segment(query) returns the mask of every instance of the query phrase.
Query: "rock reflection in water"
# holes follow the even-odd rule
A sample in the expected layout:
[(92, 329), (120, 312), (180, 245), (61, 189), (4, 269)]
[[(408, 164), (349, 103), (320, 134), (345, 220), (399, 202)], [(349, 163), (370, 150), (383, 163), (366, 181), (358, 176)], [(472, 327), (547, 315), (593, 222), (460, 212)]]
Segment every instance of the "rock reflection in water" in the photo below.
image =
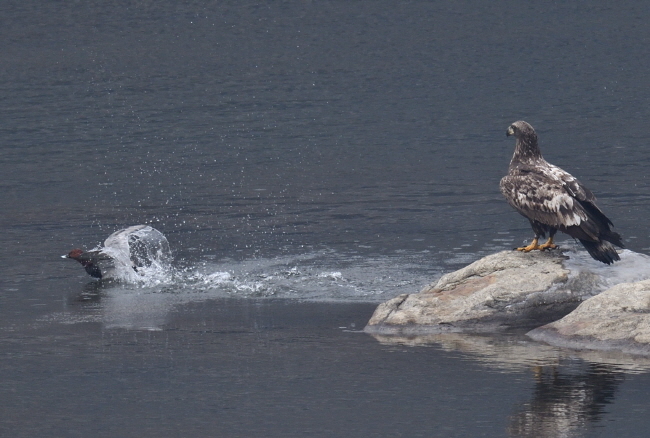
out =
[(616, 389), (624, 379), (624, 373), (612, 366), (567, 360), (555, 367), (539, 367), (535, 369), (535, 387), (530, 401), (522, 404), (510, 418), (509, 435), (515, 437), (526, 437), (547, 438), (582, 436), (584, 431), (588, 426), (601, 420), (605, 412), (605, 406), (614, 402)]
[(522, 334), (509, 334), (496, 336), (455, 333), (445, 333), (410, 337), (373, 335), (380, 343), (391, 345), (405, 345), (414, 347), (435, 346), (447, 351), (456, 351), (464, 354), (470, 359), (490, 368), (506, 372), (531, 372), (535, 383), (529, 400), (513, 407), (507, 432), (511, 437), (581, 437), (594, 424), (604, 419), (606, 415), (606, 405), (615, 403), (616, 390), (624, 380), (626, 374), (647, 372), (650, 368), (650, 358), (628, 355), (622, 353), (566, 350), (527, 340)]

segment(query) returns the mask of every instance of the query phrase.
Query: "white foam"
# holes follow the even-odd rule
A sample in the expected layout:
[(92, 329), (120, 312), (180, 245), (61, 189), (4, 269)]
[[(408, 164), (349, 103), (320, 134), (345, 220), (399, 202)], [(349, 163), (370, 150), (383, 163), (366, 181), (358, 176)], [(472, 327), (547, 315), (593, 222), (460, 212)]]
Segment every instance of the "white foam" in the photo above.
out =
[(258, 258), (240, 261), (224, 261), (213, 263), (203, 263), (197, 267), (191, 267), (185, 271), (175, 273), (172, 284), (175, 289), (200, 289), (214, 296), (242, 297), (274, 297), (325, 300), (345, 300), (382, 301), (401, 293), (412, 293), (418, 291), (440, 274), (439, 268), (434, 271), (429, 266), (429, 256), (425, 254), (401, 254), (397, 256), (372, 257), (356, 256), (344, 256), (328, 250), (323, 250), (298, 255), (282, 256), (274, 258)]
[(341, 272), (339, 271), (335, 271), (337, 272), (323, 272), (319, 274), (318, 273), (318, 278), (322, 278), (334, 280), (341, 280), (343, 277)]
[(611, 265), (607, 265), (595, 260), (585, 251), (574, 246), (565, 253), (569, 258), (563, 265), (570, 270), (572, 276), (576, 276), (582, 273), (589, 273), (598, 275), (599, 281), (593, 284), (594, 289), (590, 292), (592, 296), (618, 284), (634, 282), (650, 279), (650, 256), (638, 253), (628, 250), (622, 250), (619, 254), (621, 260)]
[(210, 285), (218, 285), (227, 284), (233, 281), (233, 275), (229, 272), (215, 272), (210, 274), (205, 275), (202, 279), (205, 284)]

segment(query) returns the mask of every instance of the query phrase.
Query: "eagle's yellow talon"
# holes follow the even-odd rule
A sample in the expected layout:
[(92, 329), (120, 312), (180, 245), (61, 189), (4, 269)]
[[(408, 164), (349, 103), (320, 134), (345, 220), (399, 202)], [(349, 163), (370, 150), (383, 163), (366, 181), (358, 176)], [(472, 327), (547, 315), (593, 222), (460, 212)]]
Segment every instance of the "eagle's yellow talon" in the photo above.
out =
[(553, 239), (551, 236), (544, 244), (540, 245), (538, 243), (538, 239), (536, 238), (532, 241), (530, 245), (523, 247), (515, 248), (515, 250), (523, 252), (529, 252), (533, 250), (538, 250), (543, 251), (547, 249), (555, 249), (559, 247), (553, 243)]
[(536, 237), (531, 243), (530, 245), (523, 247), (514, 248), (518, 251), (525, 252), (529, 252), (533, 250), (539, 249), (538, 240)]
[(539, 250), (543, 251), (547, 249), (555, 249), (558, 247), (557, 245), (553, 243), (553, 237), (549, 237), (549, 239), (543, 244), (538, 247)]

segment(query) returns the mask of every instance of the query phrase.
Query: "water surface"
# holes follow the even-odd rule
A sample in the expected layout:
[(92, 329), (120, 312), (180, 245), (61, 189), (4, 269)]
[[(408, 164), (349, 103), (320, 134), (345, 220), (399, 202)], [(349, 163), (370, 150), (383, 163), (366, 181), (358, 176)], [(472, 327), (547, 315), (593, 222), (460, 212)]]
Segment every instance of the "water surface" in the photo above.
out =
[[(378, 303), (399, 294), (413, 292), (447, 272), (493, 252), (519, 245), (532, 235), (526, 221), (509, 208), (497, 190), (515, 145), (504, 133), (512, 121), (525, 119), (537, 129), (545, 158), (574, 174), (597, 194), (600, 205), (634, 252), (650, 252), (647, 172), (649, 28), (650, 11), (643, 3), (495, 3), (476, 0), (452, 5), (436, 2), (168, 2), (5, 2), (1, 8), (0, 203), (0, 356), (0, 431), (11, 436), (436, 436), (646, 436), (648, 376), (643, 358), (564, 351), (533, 343), (517, 333), (499, 337), (376, 339), (360, 332)], [(167, 236), (175, 256), (176, 280), (153, 287), (96, 284), (75, 263), (58, 257), (73, 247), (93, 248), (115, 230), (134, 224), (150, 224)]]

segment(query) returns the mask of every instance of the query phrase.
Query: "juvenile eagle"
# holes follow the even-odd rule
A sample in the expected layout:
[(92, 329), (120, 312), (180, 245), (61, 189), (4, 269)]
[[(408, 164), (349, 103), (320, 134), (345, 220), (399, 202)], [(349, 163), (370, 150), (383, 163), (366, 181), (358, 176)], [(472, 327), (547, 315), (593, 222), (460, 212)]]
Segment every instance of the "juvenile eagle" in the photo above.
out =
[[(608, 265), (620, 259), (614, 245), (624, 248), (620, 235), (609, 228), (614, 225), (595, 204), (595, 195), (574, 177), (560, 168), (549, 163), (543, 158), (538, 145), (537, 135), (531, 125), (524, 121), (517, 121), (507, 129), (506, 136), (516, 136), (515, 151), (509, 166), (508, 174), (500, 181), (500, 189), (510, 205), (530, 221), (535, 237), (530, 245), (515, 249), (524, 252), (557, 248), (552, 239), (559, 230), (579, 240), (593, 258)], [(540, 246), (538, 240), (549, 232), (549, 240)]]

